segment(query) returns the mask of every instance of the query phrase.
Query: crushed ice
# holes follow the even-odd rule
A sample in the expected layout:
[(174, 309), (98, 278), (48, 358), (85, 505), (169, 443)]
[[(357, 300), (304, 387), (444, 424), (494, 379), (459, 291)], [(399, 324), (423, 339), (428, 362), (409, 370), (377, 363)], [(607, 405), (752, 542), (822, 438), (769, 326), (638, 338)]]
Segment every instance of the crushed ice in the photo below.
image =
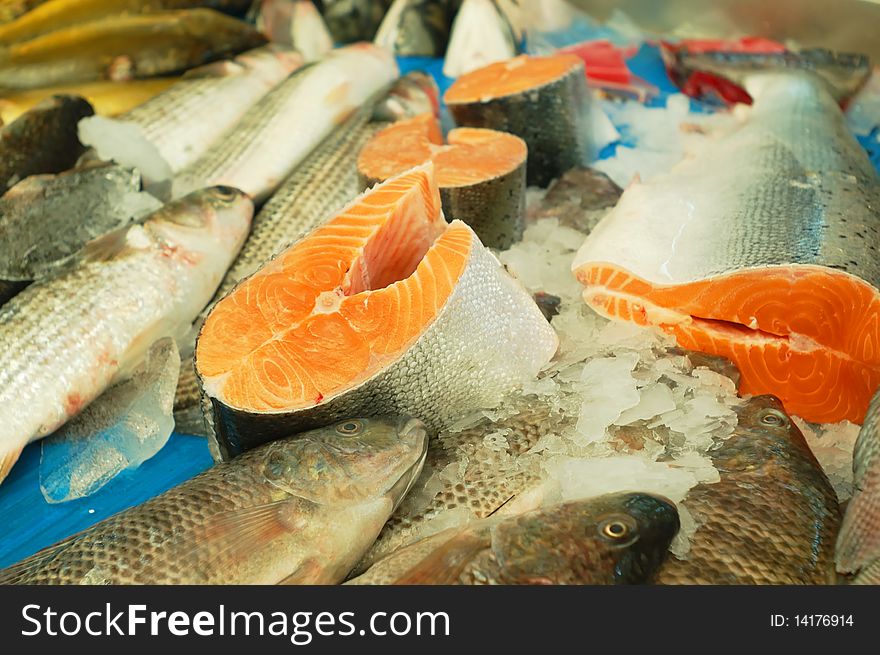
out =
[(40, 485), (44, 497), (48, 503), (65, 502), (93, 494), (124, 470), (138, 467), (157, 453), (168, 440), (174, 427), (172, 409), (181, 359), (175, 341), (169, 337), (158, 341), (151, 347), (144, 363), (127, 379), (111, 387), (59, 430), (41, 442)]

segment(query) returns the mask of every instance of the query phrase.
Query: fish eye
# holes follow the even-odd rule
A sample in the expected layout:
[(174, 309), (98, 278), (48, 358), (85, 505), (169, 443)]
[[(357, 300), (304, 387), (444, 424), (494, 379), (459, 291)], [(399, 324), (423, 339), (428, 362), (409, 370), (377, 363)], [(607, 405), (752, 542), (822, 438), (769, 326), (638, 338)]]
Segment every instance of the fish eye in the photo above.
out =
[(363, 430), (363, 425), (362, 421), (356, 420), (347, 420), (337, 425), (336, 428), (337, 433), (346, 436), (350, 436), (358, 434)]
[(223, 201), (231, 201), (238, 197), (241, 192), (235, 188), (227, 186), (216, 186), (211, 190), (214, 197)]
[(788, 424), (788, 418), (780, 412), (776, 410), (770, 409), (765, 412), (760, 418), (760, 422), (765, 425), (775, 427), (781, 427)]
[(625, 545), (634, 541), (637, 537), (635, 523), (630, 517), (621, 515), (609, 517), (601, 521), (598, 526), (598, 531), (601, 537), (617, 545)]

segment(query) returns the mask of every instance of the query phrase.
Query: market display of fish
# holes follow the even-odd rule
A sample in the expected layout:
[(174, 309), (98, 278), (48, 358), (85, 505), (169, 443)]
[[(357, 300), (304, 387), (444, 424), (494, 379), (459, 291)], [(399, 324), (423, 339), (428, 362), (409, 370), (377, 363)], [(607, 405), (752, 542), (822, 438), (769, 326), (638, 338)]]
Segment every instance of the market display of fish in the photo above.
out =
[(191, 70), (171, 88), (114, 120), (98, 116), (81, 122), (79, 128), (80, 139), (84, 144), (94, 147), (101, 158), (137, 168), (148, 181), (155, 184), (166, 180), (199, 159), (217, 139), (241, 120), (255, 104), (302, 64), (302, 57), (287, 48), (270, 45), (239, 55), (233, 60), (213, 63)]
[(216, 187), (198, 191), (155, 212), (143, 223), (118, 230), (90, 243), (70, 266), (53, 276), (32, 284), (0, 309), (0, 481), (8, 474), (26, 444), (50, 434), (138, 364), (153, 342), (163, 337), (184, 335), (198, 312), (208, 302), (247, 234), (253, 210), (251, 202), (238, 190)]
[(225, 134), (195, 162), (176, 177), (173, 184), (173, 193), (176, 197), (207, 185), (222, 184), (241, 189), (257, 202), (261, 202), (274, 192), (287, 176), (334, 128), (374, 94), (398, 76), (398, 70), (393, 58), (381, 49), (369, 44), (354, 44), (334, 51), (321, 61), (301, 69), (260, 100), (238, 123)]
[(688, 39), (698, 23), (655, 35), (618, 9), (600, 21), (565, 0), (0, 0), (0, 518), (11, 526), (0, 553), (0, 584), (555, 584), (768, 585), (880, 584), (880, 179), (875, 135), (880, 127), (880, 82), (868, 56), (825, 50), (838, 36), (784, 35), (773, 22), (764, 36)]
[(0, 49), (0, 92), (104, 79), (119, 80), (148, 77), (178, 72), (262, 45), (266, 40), (254, 28), (241, 21), (209, 9), (197, 9), (128, 16), (106, 21), (97, 21), (63, 29)]
[(433, 113), (425, 113), (414, 118), (396, 123), (377, 133), (363, 148), (358, 158), (358, 169), (366, 187), (381, 182), (427, 161), (433, 161), (445, 214), (450, 218), (464, 221), (475, 231), (485, 246), (502, 249), (509, 247), (521, 239), (524, 226), (527, 148), (525, 142), (512, 134), (477, 128), (458, 128), (450, 131), (444, 146), (439, 120)]
[(813, 422), (861, 421), (880, 382), (880, 258), (880, 180), (868, 157), (850, 133), (841, 112), (822, 79), (804, 70), (755, 73), (744, 81), (754, 103), (746, 120), (736, 129), (715, 140), (667, 173), (628, 187), (619, 202), (586, 239), (573, 264), (573, 270), (585, 287), (584, 300), (603, 316), (658, 326), (672, 334), (683, 347), (717, 354), (733, 360), (741, 370), (743, 394), (776, 394), (790, 412)]
[(838, 572), (854, 575), (852, 584), (880, 584), (880, 390), (870, 404), (853, 453), (854, 494), (847, 506), (837, 541), (835, 558)]
[(93, 114), (93, 109), (88, 102), (78, 96), (55, 96), (41, 103), (11, 123), (0, 129), (0, 195), (28, 176), (44, 173), (57, 173), (72, 167), (85, 150), (77, 136), (77, 127), (79, 120)]
[(839, 506), (835, 493), (799, 430), (775, 397), (757, 395), (737, 409), (738, 423), (734, 433), (711, 452), (711, 458), (720, 475), (720, 481), (697, 486), (689, 491), (683, 502), (698, 526), (690, 541), (690, 549), (684, 560), (671, 556), (658, 571), (657, 582), (661, 584), (833, 584), (837, 578), (834, 569), (834, 545), (840, 522)]
[(583, 60), (575, 56), (563, 54), (544, 57), (521, 56), (480, 68), (458, 78), (444, 94), (444, 99), (458, 126), (492, 129), (509, 132), (522, 138), (528, 146), (528, 184), (544, 187), (571, 168), (588, 164), (593, 155), (592, 132), (593, 119), (592, 97), (586, 83)]
[(458, 529), (449, 530), (397, 551), (347, 584), (617, 584), (640, 584), (649, 582), (665, 558), (669, 545), (679, 528), (679, 518), (674, 504), (663, 498), (646, 494), (629, 493), (603, 496), (593, 499), (566, 503), (499, 520), (489, 519)]
[(404, 495), (420, 470), (427, 439), (424, 427), (416, 418), (390, 419), (348, 419), (325, 428), (275, 441), (213, 468), (152, 499), (105, 520), (0, 572), (0, 584), (324, 584), (341, 582)]
[(226, 457), (278, 436), (284, 429), (313, 427), (342, 415), (406, 412), (421, 417), (433, 433), (469, 412), (498, 403), (504, 394), (538, 373), (554, 354), (559, 340), (523, 287), (509, 275), (464, 222), (444, 220), (432, 164), (424, 165), (369, 190), (316, 230), (287, 249), (216, 304), (203, 324), (196, 346), (195, 361), (202, 388), (212, 407), (211, 418), (220, 454)]
[(29, 40), (57, 30), (98, 20), (159, 12), (165, 10), (173, 10), (206, 7), (232, 12), (243, 12), (249, 5), (251, 0), (48, 0), (15, 20), (6, 24), (0, 25), (0, 44), (6, 45)]

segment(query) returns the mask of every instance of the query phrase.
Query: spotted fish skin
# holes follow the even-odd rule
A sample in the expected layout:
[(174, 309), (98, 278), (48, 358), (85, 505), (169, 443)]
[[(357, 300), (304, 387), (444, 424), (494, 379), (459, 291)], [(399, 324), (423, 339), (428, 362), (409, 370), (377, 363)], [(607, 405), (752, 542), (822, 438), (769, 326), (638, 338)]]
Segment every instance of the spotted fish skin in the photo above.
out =
[(862, 421), (880, 377), (880, 321), (880, 180), (866, 154), (849, 132), (842, 113), (820, 78), (804, 71), (754, 74), (745, 81), (755, 104), (740, 127), (709, 144), (666, 174), (629, 186), (616, 206), (589, 235), (574, 260), (573, 271), (585, 286), (584, 300), (601, 315), (657, 326), (674, 335), (683, 347), (733, 359), (743, 375), (743, 393), (777, 395), (788, 411), (814, 422)]
[(679, 518), (674, 504), (660, 497), (639, 493), (619, 493), (543, 508), (501, 519), (492, 518), (458, 529), (451, 529), (392, 553), (348, 584), (443, 584), (466, 585), (516, 584), (640, 584), (648, 581), (666, 556), (666, 550), (679, 528)]
[(831, 584), (835, 582), (834, 561), (834, 543), (840, 522), (840, 513), (836, 495), (797, 427), (785, 413), (780, 402), (771, 396), (758, 396), (735, 408), (739, 422), (734, 433), (709, 455), (720, 474), (720, 482), (701, 484), (690, 490), (682, 503), (689, 511), (698, 525), (685, 560), (671, 556), (656, 574), (658, 584)]
[(107, 519), (0, 572), (0, 584), (219, 584), (332, 583), (341, 581), (372, 540), (421, 469), (426, 441), (424, 426), (417, 420), (404, 417), (397, 419), (354, 419), (268, 444), (228, 463), (220, 464), (158, 496)]
[(836, 559), (838, 572), (856, 575), (854, 582), (861, 584), (880, 584), (880, 389), (870, 405), (855, 445), (853, 456), (853, 473), (854, 493), (847, 506), (836, 547)]

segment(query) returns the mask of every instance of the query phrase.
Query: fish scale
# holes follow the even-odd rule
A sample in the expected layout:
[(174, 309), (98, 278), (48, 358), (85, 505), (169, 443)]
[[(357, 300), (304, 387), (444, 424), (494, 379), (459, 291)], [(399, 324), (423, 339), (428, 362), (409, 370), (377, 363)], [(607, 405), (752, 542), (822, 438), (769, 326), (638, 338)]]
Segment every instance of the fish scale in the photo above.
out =
[(329, 583), (340, 582), (374, 536), (421, 468), (426, 436), (421, 422), (404, 417), (398, 419), (354, 420), (268, 444), (229, 463), (218, 465), (154, 498), (111, 517), (0, 572), (0, 584), (230, 584), (294, 582)]

